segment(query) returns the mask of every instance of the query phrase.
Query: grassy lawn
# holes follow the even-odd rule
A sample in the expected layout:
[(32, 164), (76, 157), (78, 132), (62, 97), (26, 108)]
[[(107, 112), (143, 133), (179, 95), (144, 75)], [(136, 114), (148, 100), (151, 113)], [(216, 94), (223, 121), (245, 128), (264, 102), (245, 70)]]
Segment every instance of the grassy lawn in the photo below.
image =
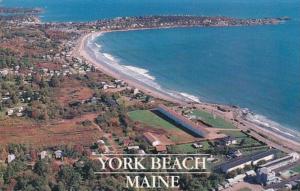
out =
[(265, 145), (255, 139), (251, 137), (239, 137), (238, 139), (237, 137), (238, 143), (239, 145), (244, 147), (249, 146), (256, 146)]
[(161, 118), (150, 111), (146, 110), (137, 110), (128, 113), (129, 117), (134, 121), (138, 121), (146, 124), (150, 126), (157, 127), (162, 127), (168, 129), (179, 130), (178, 128), (167, 121)]
[(243, 188), (239, 190), (237, 191), (253, 191), (251, 189), (247, 188)]
[(250, 148), (240, 149), (240, 150), (243, 154), (245, 156), (251, 155), (258, 152), (261, 152), (269, 150), (269, 147), (267, 146), (259, 146), (261, 147), (256, 147)]
[(5, 112), (3, 111), (1, 112), (0, 113), (0, 119), (3, 119), (5, 116)]
[(200, 143), (203, 145), (203, 148), (201, 149), (206, 150), (213, 148), (209, 143), (208, 141), (204, 141)]
[(290, 170), (293, 170), (295, 172), (300, 173), (300, 165), (297, 166)]
[(204, 151), (212, 148), (212, 146), (207, 142), (209, 141), (204, 141), (200, 143), (204, 146), (201, 148), (194, 148), (191, 143), (185, 144), (183, 144), (172, 146), (174, 150), (178, 153), (196, 153), (198, 151)]
[(177, 153), (196, 153), (197, 149), (196, 149), (191, 145), (193, 144), (180, 144), (182, 145), (177, 145), (172, 147), (176, 152)]
[(233, 129), (235, 128), (233, 124), (229, 122), (228, 122), (221, 118), (217, 116), (215, 117), (211, 114), (207, 112), (198, 110), (194, 110), (192, 113), (192, 115), (194, 115), (198, 117), (206, 123), (211, 125), (212, 126), (216, 128), (229, 129)]
[(221, 131), (221, 133), (226, 134), (226, 135), (238, 138), (244, 138), (248, 136), (244, 133), (240, 131), (235, 131), (223, 130), (225, 131)]

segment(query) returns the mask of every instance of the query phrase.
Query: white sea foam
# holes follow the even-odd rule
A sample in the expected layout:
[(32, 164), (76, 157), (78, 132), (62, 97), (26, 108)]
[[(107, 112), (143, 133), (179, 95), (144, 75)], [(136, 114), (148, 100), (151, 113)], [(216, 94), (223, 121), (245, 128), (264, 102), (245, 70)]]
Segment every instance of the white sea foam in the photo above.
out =
[(201, 102), (198, 97), (195, 96), (184, 92), (180, 92), (182, 93), (178, 93), (184, 97), (188, 98), (188, 99), (193, 101), (199, 103)]
[[(157, 79), (147, 70), (146, 69), (128, 65), (124, 65), (120, 64), (120, 61), (112, 55), (111, 54), (102, 52), (100, 48), (98, 48), (102, 46), (101, 45), (96, 43), (95, 39), (99, 37), (99, 35), (92, 35), (88, 41), (87, 45), (91, 49), (94, 54), (95, 57), (100, 60), (105, 62), (107, 66), (115, 70), (120, 73), (135, 79), (161, 92), (169, 95), (177, 99), (181, 99), (200, 103), (200, 102), (199, 98), (193, 95), (189, 94), (185, 92), (178, 92), (165, 89), (162, 89), (160, 85), (154, 81)], [(100, 36), (102, 35), (101, 33)]]
[[(94, 34), (89, 40), (87, 44), (90, 49), (93, 53), (95, 57), (105, 63), (109, 67), (117, 72), (118, 72), (136, 80), (163, 93), (167, 94), (175, 98), (179, 99), (190, 100), (196, 102), (201, 102), (199, 98), (193, 95), (183, 92), (179, 92), (163, 89), (161, 87), (158, 83), (155, 82), (155, 77), (150, 75), (148, 70), (132, 66), (124, 65), (119, 64), (119, 60), (110, 54), (101, 52), (99, 45), (101, 48), (101, 45), (95, 43), (95, 38), (99, 37), (99, 33), (98, 35)], [(279, 124), (271, 120), (264, 116), (255, 114), (245, 109), (247, 112), (246, 119), (258, 125), (279, 133), (285, 136), (294, 140), (299, 141), (300, 139), (300, 134), (289, 129), (284, 128)]]
[(104, 57), (111, 61), (116, 62), (118, 62), (118, 60), (110, 54), (106, 53), (102, 53)]
[(100, 49), (101, 49), (101, 45), (97, 43), (95, 43), (96, 46)]
[(132, 66), (122, 65), (119, 60), (112, 55), (108, 53), (103, 53), (99, 48), (95, 42), (95, 39), (100, 36), (98, 35), (93, 35), (88, 39), (87, 44), (87, 46), (91, 51), (96, 59), (106, 64), (106, 66), (121, 74), (125, 75), (128, 77), (132, 78), (149, 86), (150, 87), (157, 89), (161, 91), (162, 91), (160, 85), (155, 82), (155, 77), (150, 75), (149, 73), (150, 72), (145, 69)]
[(290, 129), (288, 129), (284, 127), (280, 124), (271, 120), (266, 117), (265, 116), (252, 113), (248, 113), (246, 117), (247, 120), (251, 121), (256, 124), (263, 127), (268, 128), (273, 131), (285, 135), (290, 138), (294, 140), (300, 141), (300, 137), (299, 133)]
[(134, 72), (142, 75), (154, 81), (155, 79), (155, 77), (150, 75), (148, 70), (145, 69), (132, 66), (126, 66), (125, 64), (125, 67)]

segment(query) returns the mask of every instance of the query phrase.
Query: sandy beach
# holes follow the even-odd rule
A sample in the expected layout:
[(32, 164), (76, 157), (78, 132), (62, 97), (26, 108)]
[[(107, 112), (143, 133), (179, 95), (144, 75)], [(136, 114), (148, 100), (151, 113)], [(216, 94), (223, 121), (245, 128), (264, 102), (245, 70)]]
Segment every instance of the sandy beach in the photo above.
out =
[(81, 37), (78, 44), (73, 53), (73, 55), (79, 55), (83, 58), (87, 60), (89, 62), (94, 65), (95, 68), (114, 78), (119, 79), (121, 79), (127, 83), (131, 86), (136, 88), (153, 97), (165, 100), (176, 103), (183, 104), (187, 104), (187, 98), (185, 101), (183, 97), (181, 97), (175, 98), (168, 94), (158, 90), (146, 84), (140, 82), (133, 78), (128, 75), (123, 74), (115, 70), (111, 67), (108, 66), (109, 62), (108, 64), (107, 58), (99, 54), (96, 59), (92, 54), (94, 54), (87, 47), (87, 45), (88, 41), (97, 36), (101, 35), (106, 32), (92, 32)]
[[(93, 32), (82, 35), (80, 39), (72, 54), (75, 57), (80, 57), (86, 60), (91, 64), (95, 66), (97, 69), (114, 78), (123, 80), (127, 83), (132, 87), (137, 88), (147, 94), (154, 97), (175, 103), (197, 107), (213, 113), (236, 124), (237, 127), (244, 131), (251, 130), (251, 135), (256, 138), (272, 147), (279, 149), (286, 152), (291, 152), (293, 151), (300, 152), (300, 142), (291, 139), (284, 134), (284, 130), (280, 133), (276, 133), (276, 131), (272, 131), (272, 129), (264, 128), (241, 117), (236, 115), (239, 110), (240, 109), (229, 106), (225, 106), (216, 104), (204, 103), (192, 103), (192, 100), (179, 95), (173, 95), (163, 90), (158, 89), (133, 77), (128, 73), (119, 71), (113, 67), (114, 63), (109, 60), (102, 54), (100, 53), (96, 55), (94, 53), (89, 46), (89, 42), (94, 38), (105, 33), (106, 32)], [(231, 111), (227, 112), (222, 112), (218, 110), (218, 106), (227, 107)], [(117, 63), (115, 63), (118, 67), (121, 66)]]

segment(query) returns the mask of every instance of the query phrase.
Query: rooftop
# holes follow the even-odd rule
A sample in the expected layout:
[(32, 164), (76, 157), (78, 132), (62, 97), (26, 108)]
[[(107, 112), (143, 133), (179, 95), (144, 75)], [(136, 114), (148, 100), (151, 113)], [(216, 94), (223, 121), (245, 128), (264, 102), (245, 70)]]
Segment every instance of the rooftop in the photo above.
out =
[(256, 153), (249, 156), (246, 156), (241, 158), (235, 159), (221, 165), (220, 164), (220, 169), (225, 172), (226, 172), (230, 169), (237, 166), (244, 164), (251, 161), (255, 161), (261, 159), (270, 155), (273, 155), (277, 153), (278, 151), (274, 149), (272, 149), (270, 150)]
[(159, 106), (157, 109), (157, 111), (176, 123), (176, 124), (181, 126), (184, 130), (186, 130), (191, 134), (197, 137), (205, 137), (208, 132), (205, 130), (205, 126), (203, 125), (199, 125), (194, 123), (188, 119), (179, 114), (171, 109), (163, 105), (159, 105)]

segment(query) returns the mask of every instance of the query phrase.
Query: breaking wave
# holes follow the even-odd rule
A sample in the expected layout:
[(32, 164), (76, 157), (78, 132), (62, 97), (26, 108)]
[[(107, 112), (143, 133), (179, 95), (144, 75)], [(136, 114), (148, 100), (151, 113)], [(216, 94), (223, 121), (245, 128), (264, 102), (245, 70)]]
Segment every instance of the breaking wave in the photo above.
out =
[(104, 57), (105, 57), (110, 60), (114, 62), (118, 62), (118, 60), (110, 54), (106, 53), (102, 53)]
[[(163, 88), (154, 80), (156, 80), (155, 76), (152, 76), (148, 70), (134, 66), (126, 65), (121, 65), (120, 60), (111, 55), (112, 54), (104, 53), (101, 49), (101, 45), (95, 42), (95, 39), (104, 34), (99, 35), (94, 35), (90, 38), (88, 42), (88, 46), (92, 51), (96, 58), (100, 60), (105, 62), (106, 65), (118, 73), (123, 74), (140, 82), (150, 87), (155, 89), (160, 92), (168, 95), (177, 99), (181, 99), (185, 101), (195, 102), (200, 103), (201, 101), (199, 97), (189, 94), (185, 92), (179, 92)], [(288, 138), (298, 142), (300, 141), (300, 133), (296, 132), (291, 129), (283, 127), (282, 125), (273, 121), (262, 115), (259, 115), (249, 111), (248, 109), (241, 109), (244, 114), (244, 118), (249, 121), (254, 123), (259, 126), (265, 128), (282, 135)]]
[(195, 102), (200, 103), (201, 102), (199, 98), (198, 97), (187, 93), (182, 92), (179, 94)]
[(170, 90), (164, 88), (164, 89), (154, 80), (156, 80), (155, 76), (151, 75), (150, 71), (147, 70), (143, 68), (135, 67), (137, 66), (125, 65), (121, 64), (119, 59), (118, 59), (112, 55), (106, 52), (103, 52), (101, 44), (97, 43), (95, 39), (98, 38), (104, 34), (102, 33), (97, 33), (99, 34), (94, 34), (88, 39), (87, 46), (91, 52), (92, 52), (94, 57), (100, 61), (100, 60), (105, 63), (107, 67), (114, 70), (114, 71), (127, 76), (128, 77), (133, 78), (138, 81), (152, 88), (154, 88), (158, 91), (172, 97), (186, 101), (195, 102), (200, 102), (199, 98), (193, 95), (183, 92), (178, 92)]
[(100, 49), (101, 49), (101, 45), (97, 43), (95, 43), (95, 47), (96, 46)]
[(267, 129), (282, 135), (288, 138), (298, 142), (300, 141), (300, 133), (291, 129), (292, 128), (287, 128), (284, 126), (272, 120), (271, 120), (265, 116), (253, 113), (254, 112), (251, 112), (247, 109), (243, 109), (242, 112), (243, 112), (245, 116), (244, 118), (249, 121), (259, 126)]
[(132, 71), (142, 75), (152, 80), (155, 80), (155, 77), (150, 75), (148, 70), (145, 69), (132, 66), (124, 66), (127, 68)]

